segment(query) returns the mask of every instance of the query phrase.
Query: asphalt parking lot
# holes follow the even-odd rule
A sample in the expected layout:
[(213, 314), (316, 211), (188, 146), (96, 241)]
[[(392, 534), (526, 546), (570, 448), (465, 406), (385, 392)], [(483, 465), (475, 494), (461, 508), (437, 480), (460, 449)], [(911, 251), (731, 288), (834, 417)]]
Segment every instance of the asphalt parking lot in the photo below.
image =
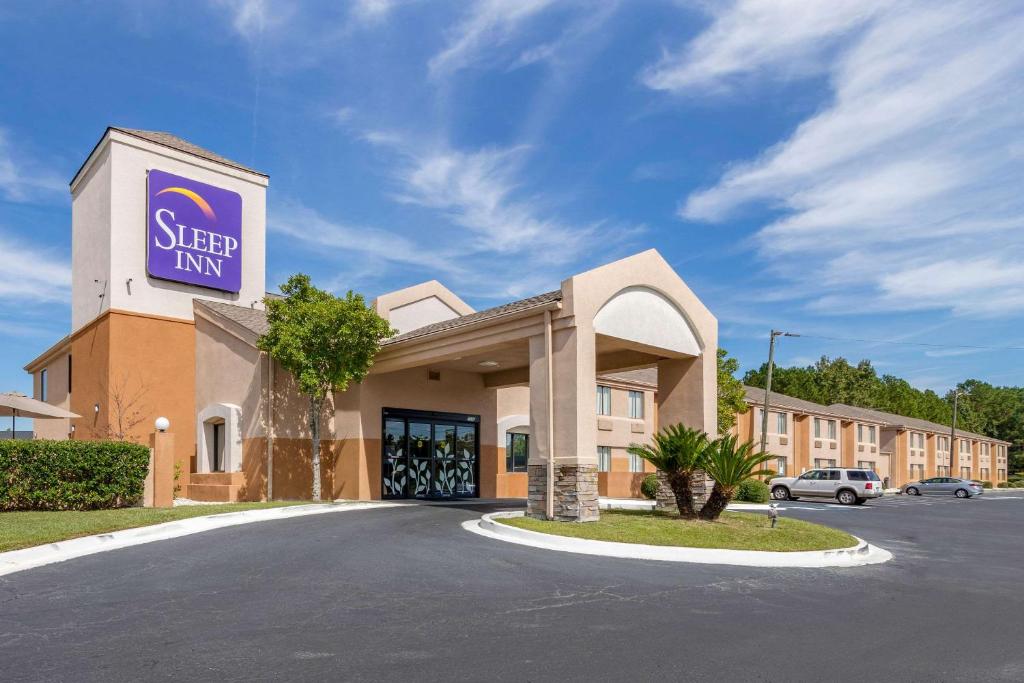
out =
[(959, 681), (1024, 681), (1024, 656), (1019, 643), (1024, 614), (1024, 495), (995, 494), (965, 501), (892, 496), (855, 508), (801, 500), (784, 504), (783, 514), (841, 527), (895, 553), (888, 564), (847, 569), (781, 570), (646, 562), (573, 555), (502, 543), (465, 532), (458, 524), (489, 509), (485, 506), (412, 506), (292, 519), (221, 530), (87, 557), (0, 578), (0, 677), (6, 681), (183, 679), (196, 680), (607, 680), (842, 681), (848, 680)]

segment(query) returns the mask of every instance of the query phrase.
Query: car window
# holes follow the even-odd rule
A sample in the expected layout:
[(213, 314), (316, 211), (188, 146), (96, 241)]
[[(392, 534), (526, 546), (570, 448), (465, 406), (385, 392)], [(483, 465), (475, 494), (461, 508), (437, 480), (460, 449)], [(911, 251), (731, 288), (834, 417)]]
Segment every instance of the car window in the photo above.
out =
[(926, 479), (922, 480), (922, 483), (926, 483), (930, 484), (941, 483), (941, 478), (929, 478), (931, 479)]
[(798, 477), (803, 480), (817, 480), (821, 479), (822, 472), (819, 470), (811, 470)]
[(828, 470), (826, 478), (829, 480), (841, 480), (841, 472), (838, 470)]
[(865, 472), (867, 479), (871, 481), (881, 481), (877, 473), (871, 470)]
[(852, 481), (867, 481), (868, 478), (866, 472), (860, 471), (847, 471), (847, 478)]

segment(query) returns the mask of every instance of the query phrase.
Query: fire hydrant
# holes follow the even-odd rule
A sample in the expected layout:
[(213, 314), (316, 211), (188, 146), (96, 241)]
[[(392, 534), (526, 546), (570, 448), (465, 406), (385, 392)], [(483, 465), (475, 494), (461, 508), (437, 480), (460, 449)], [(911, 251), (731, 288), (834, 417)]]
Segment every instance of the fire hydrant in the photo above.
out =
[(771, 522), (771, 528), (775, 528), (776, 526), (779, 513), (778, 512), (778, 505), (775, 503), (770, 503), (769, 508), (768, 515)]

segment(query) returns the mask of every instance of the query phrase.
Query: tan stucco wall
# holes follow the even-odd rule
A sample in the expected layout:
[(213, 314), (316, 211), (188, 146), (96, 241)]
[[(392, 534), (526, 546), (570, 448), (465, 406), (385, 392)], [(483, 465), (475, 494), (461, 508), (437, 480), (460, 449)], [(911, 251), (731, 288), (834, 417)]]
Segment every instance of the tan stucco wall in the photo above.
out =
[[(68, 388), (68, 359), (70, 355), (70, 343), (53, 354), (33, 372), (33, 397), (38, 400), (42, 400), (41, 370), (47, 370), (47, 403), (66, 409), (71, 410)], [(60, 440), (69, 438), (71, 423), (70, 419), (37, 419), (33, 419), (33, 430), (35, 438)]]

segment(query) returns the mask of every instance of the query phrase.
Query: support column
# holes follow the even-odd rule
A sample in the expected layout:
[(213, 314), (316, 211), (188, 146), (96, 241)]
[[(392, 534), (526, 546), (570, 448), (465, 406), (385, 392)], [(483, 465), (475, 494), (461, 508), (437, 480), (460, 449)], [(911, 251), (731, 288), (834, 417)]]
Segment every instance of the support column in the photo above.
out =
[[(717, 361), (715, 348), (706, 349), (701, 357), (664, 360), (658, 363), (657, 407), (660, 424), (665, 427), (680, 423), (690, 428), (703, 430), (711, 440), (718, 436), (717, 417)], [(706, 476), (697, 476), (693, 482), (694, 503), (698, 508), (704, 504), (710, 494), (713, 484)], [(669, 509), (669, 498), (663, 493), (671, 493), (663, 476), (659, 475), (659, 493), (657, 505), (658, 509)], [(673, 496), (670, 507), (675, 508)], [(709, 357), (712, 362), (705, 362)]]
[(153, 432), (150, 437), (151, 457), (150, 472), (152, 484), (152, 498), (146, 501), (153, 507), (166, 508), (173, 507), (175, 481), (174, 480), (174, 470), (175, 456), (174, 435), (166, 432)]
[[(528, 463), (528, 489), (527, 516), (545, 519), (548, 490), (548, 472), (549, 444), (553, 445), (553, 519), (560, 521), (594, 521), (599, 518), (598, 499), (598, 468), (596, 446), (596, 372), (594, 335), (592, 331), (575, 327), (552, 332), (550, 350), (544, 334), (530, 338), (530, 451)], [(549, 395), (549, 352), (551, 358), (550, 373), (552, 390)]]
[(925, 438), (925, 478), (932, 478), (938, 476), (937, 469), (937, 440), (935, 434), (927, 434)]

